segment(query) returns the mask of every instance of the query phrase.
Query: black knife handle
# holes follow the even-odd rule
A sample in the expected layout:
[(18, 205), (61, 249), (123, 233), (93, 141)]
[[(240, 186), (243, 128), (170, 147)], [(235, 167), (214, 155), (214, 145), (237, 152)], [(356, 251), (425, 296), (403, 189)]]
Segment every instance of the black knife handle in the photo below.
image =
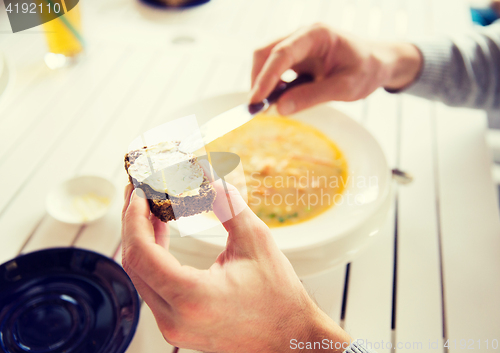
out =
[(262, 102), (255, 103), (249, 105), (249, 110), (251, 114), (261, 111), (264, 107), (268, 106), (274, 103), (287, 91), (292, 88), (306, 83), (313, 82), (314, 78), (311, 74), (307, 73), (302, 73), (297, 76), (294, 80), (290, 82), (280, 81), (278, 84), (268, 97)]
[(307, 73), (302, 73), (297, 76), (297, 78), (290, 82), (280, 81), (276, 87), (267, 98), (267, 102), (269, 105), (273, 104), (287, 91), (292, 88), (306, 83), (313, 82), (315, 78), (311, 74)]

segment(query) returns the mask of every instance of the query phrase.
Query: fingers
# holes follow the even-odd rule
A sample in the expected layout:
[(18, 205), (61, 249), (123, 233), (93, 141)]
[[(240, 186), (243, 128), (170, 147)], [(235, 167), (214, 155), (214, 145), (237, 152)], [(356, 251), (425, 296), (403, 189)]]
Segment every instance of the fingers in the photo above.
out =
[(251, 76), (251, 85), (253, 89), (254, 84), (258, 74), (259, 74), (273, 48), (279, 43), (287, 37), (283, 37), (278, 39), (264, 47), (259, 49), (254, 52), (253, 60), (253, 64)]
[[(125, 212), (122, 227), (122, 240), (124, 249), (123, 264), (124, 268), (128, 273), (132, 272), (144, 281), (153, 290), (161, 295), (167, 301), (182, 292), (184, 287), (193, 281), (193, 271), (181, 266), (175, 257), (166, 250), (163, 246), (156, 243), (155, 232), (154, 226), (149, 219), (150, 209), (144, 193), (141, 189), (135, 189), (130, 199), (130, 202)], [(160, 238), (165, 237), (164, 228), (160, 230)]]
[(225, 228), (229, 232), (233, 225), (233, 218), (242, 212), (249, 211), (256, 217), (251, 211), (237, 189), (232, 185), (219, 178), (216, 172), (207, 160), (200, 160), (199, 163), (203, 170), (205, 175), (208, 179), (216, 191), (216, 198), (213, 205), (214, 212)]
[(235, 225), (234, 218), (244, 212), (243, 218), (252, 218), (257, 217), (249, 208), (236, 188), (230, 184), (221, 179), (218, 179), (211, 184), (215, 189), (217, 193), (213, 206), (214, 212), (225, 228), (229, 233)]
[[(213, 205), (213, 210), (218, 219), (220, 220), (229, 235), (226, 250), (223, 254), (227, 256), (227, 250), (240, 256), (253, 257), (266, 254), (270, 247), (277, 249), (268, 227), (260, 218), (258, 218), (248, 206), (236, 187), (226, 182), (218, 176), (206, 159), (198, 162), (203, 169), (205, 174), (216, 191), (216, 198)], [(218, 257), (217, 262), (223, 261)]]
[(257, 217), (247, 205), (236, 188), (232, 185), (219, 179), (212, 183), (217, 193), (216, 199), (213, 206), (214, 212), (221, 222), (228, 233), (228, 238), (224, 255), (224, 259), (219, 258), (216, 260), (220, 263), (227, 258), (238, 257), (251, 258), (268, 257), (271, 252), (275, 252), (278, 249), (270, 233), (269, 229), (261, 219)]
[(140, 277), (136, 275), (134, 271), (129, 270), (128, 274), (140, 296), (147, 304), (152, 310), (163, 312), (164, 314), (168, 314), (171, 310), (171, 306), (157, 293), (143, 281)]
[(360, 98), (357, 93), (358, 89), (352, 86), (351, 82), (353, 81), (347, 73), (341, 73), (332, 76), (327, 79), (308, 84), (301, 85), (289, 90), (279, 100), (277, 104), (278, 111), (282, 115), (289, 115), (299, 111), (313, 106), (322, 103), (333, 100), (340, 101), (352, 101)]
[(320, 57), (328, 52), (328, 48), (332, 42), (332, 34), (327, 28), (318, 25), (310, 28), (300, 30), (278, 43), (271, 49), (267, 59), (261, 70), (256, 77), (254, 85), (251, 94), (251, 103), (259, 102), (266, 98), (272, 91), (278, 83), (282, 74), (287, 70), (292, 68), (295, 65), (310, 57)]
[[(167, 249), (169, 244), (169, 228), (167, 224), (161, 221), (155, 216), (152, 214), (150, 214), (149, 219), (153, 226), (155, 238), (156, 243)], [(124, 193), (124, 205), (122, 211), (122, 221), (123, 221), (127, 209), (129, 205), (131, 196), (134, 189), (134, 187), (132, 184), (128, 184), (125, 188)]]
[(124, 204), (122, 210), (122, 221), (123, 221), (125, 214), (125, 213), (130, 202), (130, 198), (132, 193), (134, 189), (134, 186), (131, 184), (127, 184), (124, 191)]
[(143, 190), (139, 188), (134, 189), (129, 198), (129, 203), (125, 205), (123, 217), (123, 229), (126, 237), (122, 240), (132, 242), (138, 240), (150, 242), (155, 242), (153, 228), (149, 219), (150, 213), (149, 205)]
[(150, 220), (152, 224), (154, 229), (155, 239), (156, 244), (157, 244), (168, 250), (169, 244), (169, 228), (167, 223), (163, 222), (157, 218), (157, 217), (152, 214), (150, 218)]

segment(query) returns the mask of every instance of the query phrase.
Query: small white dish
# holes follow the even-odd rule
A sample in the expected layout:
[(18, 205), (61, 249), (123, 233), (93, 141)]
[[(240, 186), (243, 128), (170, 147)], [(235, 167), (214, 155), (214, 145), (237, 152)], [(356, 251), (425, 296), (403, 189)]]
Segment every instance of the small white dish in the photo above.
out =
[(96, 176), (80, 176), (68, 180), (60, 184), (49, 192), (46, 201), (47, 212), (54, 218), (62, 222), (72, 224), (83, 224), (92, 222), (104, 216), (110, 208), (116, 193), (116, 189), (112, 182), (104, 178)]

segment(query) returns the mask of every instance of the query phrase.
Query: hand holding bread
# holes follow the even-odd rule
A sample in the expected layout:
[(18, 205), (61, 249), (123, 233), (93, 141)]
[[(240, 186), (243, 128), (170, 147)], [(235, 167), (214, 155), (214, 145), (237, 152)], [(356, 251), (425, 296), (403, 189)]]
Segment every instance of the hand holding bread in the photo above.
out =
[(129, 176), (130, 183), (144, 192), (149, 204), (152, 213), (160, 220), (164, 222), (205, 212), (211, 211), (215, 196), (215, 191), (208, 181), (207, 177), (194, 155), (181, 152), (178, 148), (179, 142), (167, 141), (156, 145), (148, 146), (130, 152), (125, 155), (125, 168)]
[(288, 260), (278, 248), (267, 227), (248, 207), (235, 188), (219, 179), (211, 184), (217, 194), (212, 208), (229, 233), (226, 248), (208, 270), (200, 270), (180, 264), (168, 250), (168, 236), (167, 225), (151, 215), (149, 205), (142, 190), (127, 186), (122, 218), (123, 265), (140, 294), (153, 312), (162, 334), (169, 343), (180, 347), (212, 352), (277, 352), (288, 351), (291, 338), (306, 341), (312, 339), (311, 335), (317, 335), (337, 341), (349, 341), (349, 336), (319, 309), (309, 297)]

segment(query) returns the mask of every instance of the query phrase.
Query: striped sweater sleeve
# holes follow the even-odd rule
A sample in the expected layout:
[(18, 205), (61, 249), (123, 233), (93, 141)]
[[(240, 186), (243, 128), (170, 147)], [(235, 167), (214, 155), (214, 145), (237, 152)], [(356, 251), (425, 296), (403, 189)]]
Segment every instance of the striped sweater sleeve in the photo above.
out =
[(423, 66), (419, 76), (414, 83), (399, 92), (407, 93), (433, 100), (441, 101), (448, 105), (488, 109), (500, 109), (500, 20), (489, 26), (455, 38), (442, 38), (431, 40), (414, 42), (421, 52), (423, 59)]

